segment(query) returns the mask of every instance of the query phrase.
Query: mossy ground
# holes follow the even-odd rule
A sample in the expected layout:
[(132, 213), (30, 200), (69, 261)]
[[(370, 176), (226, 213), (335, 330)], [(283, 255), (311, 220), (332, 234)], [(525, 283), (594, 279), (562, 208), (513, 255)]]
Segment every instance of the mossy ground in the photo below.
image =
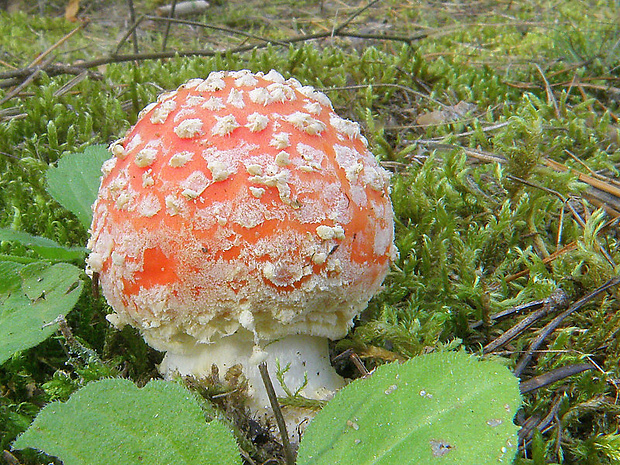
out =
[[(492, 320), (492, 314), (547, 297), (561, 288), (571, 304), (619, 274), (620, 255), (617, 222), (620, 199), (595, 190), (573, 173), (550, 168), (546, 160), (558, 162), (612, 186), (619, 173), (618, 89), (620, 54), (616, 1), (480, 1), (456, 3), (383, 0), (362, 11), (343, 31), (357, 34), (278, 44), (241, 53), (225, 53), (236, 46), (265, 43), (255, 38), (189, 25), (173, 25), (167, 45), (168, 50), (211, 50), (221, 55), (101, 64), (76, 84), (73, 75), (40, 75), (13, 98), (10, 86), (0, 91), (0, 226), (44, 236), (66, 245), (85, 245), (87, 231), (46, 193), (43, 172), (65, 154), (117, 139), (135, 121), (137, 112), (161, 92), (218, 69), (276, 70), (326, 91), (341, 115), (361, 122), (375, 154), (393, 173), (393, 202), (397, 219), (396, 240), (400, 253), (382, 293), (375, 298), (349, 337), (337, 344), (336, 351), (352, 347), (370, 366), (394, 358), (409, 357), (446, 345), (477, 352), (524, 316)], [(616, 335), (620, 328), (618, 289), (614, 287), (570, 316), (546, 341), (522, 375), (523, 380), (575, 363), (592, 362), (597, 367), (527, 394), (518, 421), (539, 419), (533, 433), (525, 435), (519, 463), (617, 463), (620, 459), (618, 388), (620, 350)], [(46, 402), (67, 396), (89, 380), (120, 373), (142, 384), (155, 375), (158, 356), (129, 329), (117, 333), (105, 323), (106, 304), (86, 291), (67, 321), (80, 342), (100, 355), (93, 361), (70, 349), (61, 335), (12, 358), (0, 368), (0, 446), (6, 450)], [(192, 19), (278, 41), (305, 34), (330, 32), (366, 4), (353, 2), (231, 2), (214, 2), (206, 14)], [(0, 75), (26, 66), (78, 26), (63, 19), (65, 2), (38, 2), (44, 6), (9, 14), (0, 12)], [(125, 2), (82, 2), (82, 18), (90, 21), (50, 53), (53, 63), (69, 64), (102, 57), (114, 50), (131, 21)], [(554, 317), (552, 312), (496, 352), (512, 368), (542, 327)], [(165, 24), (146, 20), (138, 31), (138, 52), (160, 51)], [(9, 242), (0, 243), (0, 253), (36, 257), (36, 253)], [(48, 463), (50, 459), (16, 451), (22, 463)], [(159, 2), (135, 2), (138, 14), (150, 14)], [(118, 53), (131, 53), (132, 41), (128, 40)], [(485, 323), (471, 330), (470, 324), (480, 319)]]

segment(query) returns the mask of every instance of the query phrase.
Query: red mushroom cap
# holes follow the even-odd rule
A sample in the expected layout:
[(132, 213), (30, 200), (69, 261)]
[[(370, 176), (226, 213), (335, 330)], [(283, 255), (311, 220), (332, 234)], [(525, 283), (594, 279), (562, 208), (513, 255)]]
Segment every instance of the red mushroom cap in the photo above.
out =
[(145, 108), (126, 137), (110, 146), (115, 157), (106, 162), (91, 229), (89, 268), (99, 274), (103, 293), (116, 312), (110, 320), (119, 326), (128, 323), (140, 329), (152, 347), (170, 351), (189, 341), (204, 343), (235, 332), (241, 325), (265, 341), (295, 333), (337, 338), (344, 336), (358, 314), (380, 286), (396, 253), (393, 243), (393, 215), (389, 195), (389, 174), (376, 162), (356, 124), (336, 115), (327, 96), (273, 71), (255, 74), (245, 71), (211, 73), (206, 80), (193, 79)]

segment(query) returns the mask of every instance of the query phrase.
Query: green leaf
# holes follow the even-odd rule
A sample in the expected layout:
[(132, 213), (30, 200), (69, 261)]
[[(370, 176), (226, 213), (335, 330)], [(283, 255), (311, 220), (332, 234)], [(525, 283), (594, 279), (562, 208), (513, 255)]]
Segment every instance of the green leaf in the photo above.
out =
[(83, 260), (88, 251), (82, 247), (65, 247), (50, 239), (38, 236), (34, 236), (24, 232), (16, 231), (6, 228), (0, 228), (0, 241), (15, 241), (37, 252), (42, 258), (54, 261), (66, 261)]
[[(21, 280), (19, 275), (19, 271), (23, 268), (23, 265), (13, 262), (8, 262), (0, 261), (0, 296), (4, 294), (19, 288), (21, 284)], [(2, 297), (0, 297), (0, 304), (2, 301)]]
[(52, 335), (57, 330), (57, 325), (51, 323), (60, 315), (65, 316), (75, 305), (82, 291), (83, 282), (80, 278), (81, 269), (66, 263), (53, 264), (39, 262), (28, 265), (0, 261), (0, 365), (16, 352), (34, 347)]
[(337, 394), (315, 418), (308, 427), (299, 450), (298, 465), (321, 464), (414, 464), (418, 465), (437, 464), (481, 465), (512, 462), (517, 446), (517, 429), (512, 420), (521, 402), (517, 379), (502, 364), (486, 361), (480, 362), (464, 353), (444, 352), (414, 358), (403, 364), (395, 363), (381, 366), (369, 378), (356, 380)]
[(231, 431), (216, 419), (207, 424), (202, 410), (189, 391), (177, 384), (160, 380), (153, 380), (140, 390), (131, 381), (124, 379), (107, 379), (89, 384), (72, 395), (66, 403), (55, 402), (45, 407), (35, 419), (30, 427), (13, 444), (13, 449), (34, 448), (59, 458), (67, 465), (133, 465), (142, 463), (151, 465), (188, 464), (232, 465), (242, 463)]
[(59, 160), (57, 167), (50, 167), (47, 172), (47, 192), (64, 207), (75, 214), (85, 228), (89, 228), (92, 220), (92, 212), (91, 207), (97, 197), (101, 174), (101, 167), (104, 161), (111, 157), (105, 145), (95, 145), (86, 148), (83, 153), (73, 153), (65, 156)]

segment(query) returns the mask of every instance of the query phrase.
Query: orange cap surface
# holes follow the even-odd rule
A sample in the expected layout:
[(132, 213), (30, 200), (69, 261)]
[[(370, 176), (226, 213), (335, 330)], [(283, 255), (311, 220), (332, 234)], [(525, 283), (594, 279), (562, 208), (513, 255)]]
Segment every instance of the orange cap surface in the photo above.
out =
[(344, 337), (353, 320), (380, 286), (396, 253), (393, 243), (393, 214), (389, 196), (389, 176), (369, 151), (357, 124), (336, 116), (327, 97), (293, 79), (286, 80), (276, 72), (254, 74), (244, 71), (211, 73), (206, 80), (194, 79), (143, 109), (136, 124), (123, 139), (110, 146), (114, 157), (103, 164), (103, 176), (91, 228), (89, 268), (99, 274), (103, 293), (116, 313), (109, 319), (119, 327), (128, 323), (140, 329), (150, 345), (161, 350), (174, 350), (189, 342), (209, 342), (244, 327), (265, 341), (290, 334), (305, 334), (337, 338)]

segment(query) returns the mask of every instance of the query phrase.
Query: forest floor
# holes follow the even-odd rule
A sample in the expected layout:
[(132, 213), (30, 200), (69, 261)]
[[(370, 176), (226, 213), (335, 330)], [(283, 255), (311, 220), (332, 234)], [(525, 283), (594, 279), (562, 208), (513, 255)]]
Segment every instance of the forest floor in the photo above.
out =
[[(521, 380), (524, 403), (515, 420), (520, 425), (518, 463), (618, 463), (620, 457), (619, 413), (620, 351), (619, 239), (620, 197), (620, 59), (619, 8), (616, 1), (554, 0), (445, 2), (441, 1), (303, 1), (213, 0), (208, 7), (171, 22), (159, 11), (160, 1), (12, 1), (0, 17), (0, 262), (24, 265), (51, 259), (42, 243), (6, 232), (15, 231), (54, 241), (62, 247), (85, 247), (89, 231), (77, 218), (54, 200), (45, 181), (47, 169), (67, 155), (116, 140), (136, 121), (138, 112), (161, 93), (218, 69), (276, 70), (327, 93), (339, 115), (359, 122), (375, 156), (392, 174), (392, 198), (396, 220), (396, 244), (400, 253), (379, 295), (374, 298), (348, 337), (332, 346), (336, 354), (352, 348), (369, 370), (383, 363), (435, 351), (460, 349), (505, 363)], [(0, 443), (6, 463), (42, 464), (54, 459), (32, 451), (11, 450), (11, 444), (48, 402), (65, 399), (92, 380), (119, 375), (143, 385), (156, 376), (161, 355), (147, 346), (135, 331), (111, 329), (104, 317), (111, 309), (86, 284), (74, 310), (66, 315), (69, 333), (57, 331), (44, 341), (10, 354), (0, 368)], [(284, 459), (276, 453), (261, 447), (246, 450), (248, 464)], [(0, 275), (0, 327), (8, 321), (6, 282)], [(77, 353), (74, 338), (81, 348), (97, 354), (96, 361)], [(71, 263), (83, 270), (83, 255)]]

